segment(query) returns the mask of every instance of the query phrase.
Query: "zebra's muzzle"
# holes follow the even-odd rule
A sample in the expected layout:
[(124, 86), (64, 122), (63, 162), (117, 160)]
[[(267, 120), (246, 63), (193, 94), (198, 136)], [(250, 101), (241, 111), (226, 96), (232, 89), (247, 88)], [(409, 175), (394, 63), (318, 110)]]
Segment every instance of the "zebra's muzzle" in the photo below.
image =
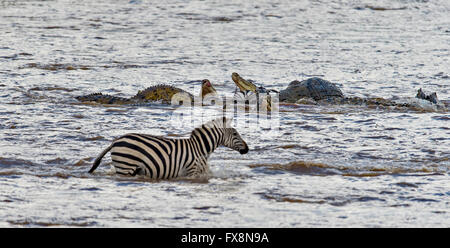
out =
[(249, 149), (247, 145), (244, 149), (241, 149), (239, 150), (240, 154), (244, 154), (248, 153)]

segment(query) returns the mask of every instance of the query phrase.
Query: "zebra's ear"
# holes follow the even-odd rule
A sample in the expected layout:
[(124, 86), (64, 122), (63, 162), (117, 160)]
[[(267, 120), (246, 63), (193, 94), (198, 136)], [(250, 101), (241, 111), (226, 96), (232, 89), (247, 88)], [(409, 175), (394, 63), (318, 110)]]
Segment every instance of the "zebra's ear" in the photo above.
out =
[(232, 118), (223, 117), (223, 123), (225, 128), (231, 128), (232, 122)]

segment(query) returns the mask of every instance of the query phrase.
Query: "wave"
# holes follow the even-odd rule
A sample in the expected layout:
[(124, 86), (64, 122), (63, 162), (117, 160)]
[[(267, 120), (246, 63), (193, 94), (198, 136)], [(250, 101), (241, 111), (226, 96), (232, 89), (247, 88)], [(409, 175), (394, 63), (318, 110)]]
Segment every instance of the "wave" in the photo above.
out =
[(303, 161), (294, 161), (284, 164), (275, 163), (271, 164), (253, 164), (247, 165), (251, 168), (262, 168), (273, 171), (284, 171), (301, 175), (306, 175), (325, 176), (336, 175), (358, 177), (369, 177), (385, 175), (415, 175), (419, 176), (428, 175), (440, 175), (447, 172), (435, 167), (408, 168), (404, 167), (362, 167), (362, 168), (347, 166), (333, 165), (322, 163)]

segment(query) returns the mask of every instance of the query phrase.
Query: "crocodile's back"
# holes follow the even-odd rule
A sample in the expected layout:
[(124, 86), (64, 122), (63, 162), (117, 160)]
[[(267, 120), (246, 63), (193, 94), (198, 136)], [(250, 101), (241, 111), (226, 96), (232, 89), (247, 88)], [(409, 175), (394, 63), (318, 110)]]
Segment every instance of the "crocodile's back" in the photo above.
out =
[(176, 95), (176, 100), (186, 100), (193, 101), (193, 95), (179, 88), (168, 85), (160, 84), (162, 85), (158, 85), (149, 87), (144, 90), (140, 91), (132, 98), (133, 100), (146, 102), (147, 101), (160, 101), (163, 103), (169, 104), (172, 102), (172, 98)]
[(295, 102), (301, 98), (312, 98), (317, 101), (330, 98), (343, 98), (344, 96), (341, 90), (334, 84), (328, 81), (324, 80), (320, 78), (315, 77), (302, 81), (294, 81), (290, 83), (288, 87), (284, 90), (280, 91), (280, 101), (291, 102)]

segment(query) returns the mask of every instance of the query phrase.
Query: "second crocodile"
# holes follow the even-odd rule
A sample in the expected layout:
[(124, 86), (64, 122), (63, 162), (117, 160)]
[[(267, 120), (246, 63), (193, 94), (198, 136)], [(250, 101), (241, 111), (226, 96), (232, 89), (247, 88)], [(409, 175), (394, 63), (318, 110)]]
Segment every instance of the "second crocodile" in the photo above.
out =
[[(306, 80), (300, 81), (295, 80), (290, 83), (287, 88), (279, 92), (279, 101), (287, 103), (327, 104), (350, 104), (355, 105), (382, 106), (388, 107), (392, 106), (397, 107), (409, 107), (414, 108), (418, 106), (411, 103), (404, 103), (382, 98), (376, 98), (346, 97), (336, 85), (326, 80), (317, 77), (313, 77)], [(242, 78), (240, 75), (234, 72), (232, 75), (232, 79), (241, 92), (248, 91), (259, 92), (263, 87), (257, 87), (251, 82)], [(436, 93), (430, 94), (426, 94), (419, 88), (416, 98), (428, 101), (437, 108), (445, 108), (444, 104), (437, 99)]]

